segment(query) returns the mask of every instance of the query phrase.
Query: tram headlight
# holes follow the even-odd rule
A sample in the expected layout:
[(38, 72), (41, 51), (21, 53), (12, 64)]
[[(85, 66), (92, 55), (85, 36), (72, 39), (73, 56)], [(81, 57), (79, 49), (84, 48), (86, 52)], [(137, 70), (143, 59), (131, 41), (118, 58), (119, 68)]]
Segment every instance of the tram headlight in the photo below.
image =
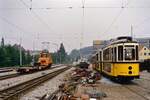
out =
[(127, 72), (130, 74), (132, 74), (132, 71)]
[(132, 70), (132, 66), (129, 66), (128, 69), (131, 70)]

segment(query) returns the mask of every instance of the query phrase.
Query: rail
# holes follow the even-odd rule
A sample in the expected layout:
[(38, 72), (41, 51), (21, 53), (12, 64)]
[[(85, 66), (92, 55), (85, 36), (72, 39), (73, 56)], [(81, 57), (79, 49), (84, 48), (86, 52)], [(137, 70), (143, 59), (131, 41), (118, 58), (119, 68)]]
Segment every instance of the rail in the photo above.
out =
[[(19, 74), (20, 73), (11, 74), (0, 76), (0, 80), (3, 80), (16, 77), (25, 75), (30, 74), (37, 73), (35, 72), (45, 71), (43, 70), (38, 70), (40, 71), (36, 71), (31, 73)], [(61, 65), (57, 65), (53, 66), (49, 69), (53, 69), (56, 68), (60, 66), (63, 66)]]
[(50, 79), (51, 79), (61, 73), (69, 69), (70, 68), (72, 67), (64, 67), (66, 68), (62, 68), (56, 71), (52, 72), (48, 74), (46, 74), (42, 76), (36, 78), (22, 83), (20, 84), (18, 84), (14, 86), (8, 88), (0, 91), (0, 100), (8, 100), (13, 97), (25, 91), (38, 85)]

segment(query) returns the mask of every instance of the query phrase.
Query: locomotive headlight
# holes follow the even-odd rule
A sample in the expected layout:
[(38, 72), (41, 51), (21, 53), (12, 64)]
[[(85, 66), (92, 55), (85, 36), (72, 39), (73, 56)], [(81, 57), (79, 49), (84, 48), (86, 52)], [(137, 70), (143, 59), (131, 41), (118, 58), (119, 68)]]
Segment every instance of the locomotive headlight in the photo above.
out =
[(132, 68), (132, 66), (129, 66), (128, 69), (131, 70)]

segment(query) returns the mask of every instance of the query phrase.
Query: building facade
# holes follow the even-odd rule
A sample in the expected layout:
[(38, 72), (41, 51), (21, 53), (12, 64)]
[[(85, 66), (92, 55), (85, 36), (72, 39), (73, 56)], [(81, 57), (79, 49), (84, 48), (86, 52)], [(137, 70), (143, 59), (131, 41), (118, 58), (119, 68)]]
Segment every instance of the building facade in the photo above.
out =
[(139, 48), (139, 60), (144, 61), (142, 60), (150, 59), (150, 48), (146, 47), (147, 46), (140, 45)]

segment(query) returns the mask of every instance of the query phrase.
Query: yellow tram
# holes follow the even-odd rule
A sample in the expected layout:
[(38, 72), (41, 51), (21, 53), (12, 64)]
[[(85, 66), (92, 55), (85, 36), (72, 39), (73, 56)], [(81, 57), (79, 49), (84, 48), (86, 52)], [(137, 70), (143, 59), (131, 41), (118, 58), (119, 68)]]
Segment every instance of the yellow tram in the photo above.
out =
[(120, 37), (115, 41), (113, 42), (109, 45), (102, 49), (96, 52), (95, 57), (94, 57), (96, 61), (95, 62), (95, 66), (96, 70), (97, 70), (113, 79), (115, 79), (123, 81), (129, 81), (134, 79), (135, 78), (139, 78), (139, 69), (138, 52), (138, 43), (134, 41), (133, 42), (131, 37)]

